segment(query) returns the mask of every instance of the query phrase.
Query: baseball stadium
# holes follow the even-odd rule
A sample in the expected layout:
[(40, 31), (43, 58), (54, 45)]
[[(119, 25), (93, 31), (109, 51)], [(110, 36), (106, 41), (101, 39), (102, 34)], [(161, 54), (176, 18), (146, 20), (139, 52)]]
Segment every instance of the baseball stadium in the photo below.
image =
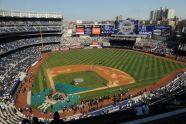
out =
[[(111, 124), (140, 124), (144, 123), (146, 124), (165, 123), (173, 119), (170, 124), (180, 122), (172, 116), (185, 118), (186, 108), (186, 40), (184, 26), (179, 26), (174, 29), (171, 25), (155, 24), (149, 27), (139, 20), (130, 19), (113, 21), (108, 24), (103, 22), (95, 23), (77, 21), (77, 22), (65, 24), (63, 16), (58, 13), (46, 13), (0, 10), (0, 124), (53, 124), (57, 117), (56, 123), (79, 124)], [(172, 33), (176, 30), (180, 30), (181, 34), (181, 41), (176, 41), (172, 42)], [(150, 35), (146, 32), (142, 31), (142, 27), (148, 29), (154, 27)], [(159, 35), (157, 30), (162, 31)]]

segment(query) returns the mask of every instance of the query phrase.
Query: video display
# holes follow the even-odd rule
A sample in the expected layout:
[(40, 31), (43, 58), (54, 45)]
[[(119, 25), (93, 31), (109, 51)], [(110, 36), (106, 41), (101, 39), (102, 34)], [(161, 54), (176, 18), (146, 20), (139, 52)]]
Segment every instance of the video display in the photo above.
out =
[(92, 33), (92, 26), (90, 25), (86, 25), (84, 30), (84, 34), (91, 35)]
[(77, 25), (76, 28), (76, 34), (84, 34), (84, 30), (85, 30), (83, 25)]
[(101, 33), (104, 34), (113, 34), (114, 32), (114, 26), (112, 25), (102, 25), (101, 28)]
[(93, 25), (92, 31), (92, 35), (100, 35), (101, 33), (101, 29), (99, 25), (95, 25), (94, 27)]

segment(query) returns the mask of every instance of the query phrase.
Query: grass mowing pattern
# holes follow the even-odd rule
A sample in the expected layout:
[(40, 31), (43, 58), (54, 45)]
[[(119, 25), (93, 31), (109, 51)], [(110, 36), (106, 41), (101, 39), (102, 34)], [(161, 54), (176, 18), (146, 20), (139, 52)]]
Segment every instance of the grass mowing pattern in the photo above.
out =
[[(42, 73), (36, 76), (35, 81), (35, 85), (32, 89), (32, 92), (38, 92), (50, 86), (48, 78), (46, 74), (46, 68), (50, 68), (58, 66), (70, 65), (77, 64), (98, 64), (100, 60), (101, 61), (102, 61), (101, 65), (115, 68), (130, 74), (132, 76), (133, 76), (136, 81), (136, 83), (132, 84), (122, 87), (124, 89), (134, 89), (138, 87), (142, 87), (148, 85), (149, 85), (160, 79), (166, 75), (177, 69), (186, 67), (185, 65), (180, 64), (169, 61), (156, 57), (137, 52), (119, 49), (90, 49), (88, 50), (74, 50), (67, 52), (56, 52), (50, 55), (49, 57), (39, 70), (38, 73)], [(108, 90), (99, 91), (83, 94), (81, 94), (81, 98), (84, 99), (90, 98), (94, 97), (98, 95), (102, 95), (114, 94), (118, 92), (120, 92), (118, 86), (117, 88), (113, 88)]]
[(57, 76), (53, 78), (54, 82), (58, 82), (58, 83), (62, 82), (61, 83), (73, 85), (73, 79), (77, 78), (81, 78), (85, 80), (81, 83), (75, 86), (82, 88), (97, 88), (106, 86), (107, 82), (107, 81), (96, 73), (97, 72), (91, 71), (83, 71), (81, 72), (69, 73), (57, 75)]

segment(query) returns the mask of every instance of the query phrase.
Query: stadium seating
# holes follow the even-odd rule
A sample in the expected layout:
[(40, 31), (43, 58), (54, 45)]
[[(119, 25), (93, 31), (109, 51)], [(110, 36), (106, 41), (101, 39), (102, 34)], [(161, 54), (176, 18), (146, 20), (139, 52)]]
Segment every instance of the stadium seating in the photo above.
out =
[(24, 118), (26, 117), (15, 108), (14, 104), (10, 103), (7, 104), (6, 102), (6, 104), (2, 102), (0, 102), (0, 124), (19, 124), (23, 119)]
[[(156, 54), (163, 55), (167, 54), (168, 50), (167, 52), (167, 44), (164, 43), (164, 42), (157, 40), (147, 39), (143, 39), (140, 41), (138, 41), (135, 43), (133, 48), (139, 50), (147, 52), (150, 52)], [(169, 54), (171, 54), (170, 51)]]
[(28, 18), (24, 19), (20, 18), (19, 19), (15, 18), (11, 18), (7, 19), (6, 17), (1, 17), (0, 22), (0, 34), (16, 33), (27, 32), (38, 32), (43, 31), (41, 32), (48, 31), (57, 31), (61, 32), (62, 30), (61, 25), (61, 21), (59, 18), (58, 20), (54, 19), (45, 19), (45, 20), (37, 18), (39, 19), (35, 20), (37, 19)]
[[(10, 95), (10, 92), (12, 92), (12, 88), (16, 87), (13, 82), (15, 82), (15, 80), (19, 80), (19, 77), (21, 77), (21, 75), (26, 75), (26, 72), (27, 70), (30, 66), (41, 58), (41, 53), (40, 51), (42, 47), (42, 50), (50, 50), (58, 48), (58, 50), (61, 46), (58, 44), (52, 44), (50, 45), (36, 46), (31, 47), (27, 48), (24, 48), (20, 50), (0, 58), (0, 96), (6, 96)], [(0, 44), (0, 48), (2, 47), (3, 49), (1, 53), (5, 53), (9, 51), (24, 47), (25, 46), (29, 46), (35, 44), (41, 44), (40, 38), (34, 38), (32, 39), (28, 39), (15, 41), (7, 43)], [(60, 42), (60, 37), (45, 37), (47, 38), (43, 38), (42, 43), (53, 43)]]
[(1, 96), (8, 93), (10, 90), (10, 86), (11, 88), (13, 84), (12, 84), (15, 79), (18, 78), (19, 78), (21, 72), (25, 73), (28, 68), (32, 64), (39, 59), (41, 55), (39, 49), (36, 49), (33, 47), (30, 48), (21, 50), (22, 51), (18, 51), (12, 54), (7, 55), (6, 57), (0, 58), (1, 67), (0, 65), (1, 70), (0, 72), (0, 76)]
[(42, 38), (37, 38), (23, 39), (10, 42), (7, 42), (0, 44), (0, 55), (13, 50), (27, 46), (40, 44), (51, 43), (60, 43), (61, 39), (62, 38), (58, 36), (58, 37), (56, 36), (54, 37), (44, 37), (41, 39)]
[(68, 47), (73, 48), (75, 46), (79, 47), (77, 48), (82, 48), (84, 46), (88, 46), (92, 44), (92, 43), (96, 41), (97, 42), (101, 45), (104, 43), (105, 45), (105, 43), (107, 44), (109, 43), (107, 38), (101, 37), (65, 37), (63, 40), (62, 44), (64, 47)]
[(0, 30), (0, 34), (11, 33), (26, 32), (33, 32), (48, 31), (61, 31), (61, 27), (46, 27), (48, 26), (44, 27), (40, 27), (42, 28), (34, 26), (30, 26), (28, 27), (1, 27)]
[[(25, 117), (15, 108), (14, 103), (15, 98), (14, 94), (19, 84), (23, 82), (27, 74), (27, 71), (31, 65), (35, 63), (41, 59), (41, 52), (50, 51), (63, 47), (60, 45), (62, 32), (63, 32), (62, 23), (63, 18), (61, 14), (38, 14), (34, 13), (30, 14), (30, 12), (25, 13), (25, 12), (19, 12), (5, 11), (11, 15), (0, 15), (0, 40), (1, 38), (0, 45), (0, 124), (13, 124), (20, 123)], [(11, 100), (11, 103), (3, 102), (6, 99)], [(11, 13), (16, 13), (16, 17)], [(24, 13), (26, 15), (20, 16)], [(41, 38), (39, 37), (43, 34)]]

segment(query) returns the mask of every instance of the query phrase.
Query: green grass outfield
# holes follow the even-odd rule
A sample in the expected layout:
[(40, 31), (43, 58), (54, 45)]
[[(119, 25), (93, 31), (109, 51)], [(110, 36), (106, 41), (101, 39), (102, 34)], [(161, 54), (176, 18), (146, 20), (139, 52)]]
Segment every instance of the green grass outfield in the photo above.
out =
[[(115, 68), (130, 74), (132, 76), (133, 76), (136, 81), (136, 83), (132, 84), (122, 87), (123, 89), (127, 88), (132, 89), (139, 87), (141, 87), (152, 84), (166, 75), (177, 69), (186, 67), (185, 65), (180, 64), (162, 59), (157, 57), (134, 51), (125, 50), (119, 49), (90, 49), (88, 50), (74, 50), (66, 52), (57, 52), (50, 54), (49, 58), (46, 61), (40, 68), (38, 71), (37, 75), (35, 78), (34, 87), (32, 88), (32, 92), (37, 92), (42, 91), (46, 88), (50, 87), (50, 84), (48, 78), (46, 74), (46, 69), (58, 66), (70, 65), (79, 64), (97, 64), (110, 67)], [(112, 95), (118, 92), (120, 88), (116, 87), (108, 90), (99, 91), (83, 94), (81, 94), (81, 98), (84, 99), (95, 97), (99, 95), (108, 95), (108, 94)]]
[(93, 71), (84, 71), (80, 72), (76, 72), (72, 73), (60, 74), (53, 78), (54, 82), (62, 83), (67, 84), (73, 85), (73, 79), (78, 78), (82, 78), (84, 81), (80, 83), (77, 85), (76, 85), (77, 87), (86, 88), (97, 88), (106, 86), (107, 82), (107, 80), (106, 80), (100, 76), (100, 75)]

